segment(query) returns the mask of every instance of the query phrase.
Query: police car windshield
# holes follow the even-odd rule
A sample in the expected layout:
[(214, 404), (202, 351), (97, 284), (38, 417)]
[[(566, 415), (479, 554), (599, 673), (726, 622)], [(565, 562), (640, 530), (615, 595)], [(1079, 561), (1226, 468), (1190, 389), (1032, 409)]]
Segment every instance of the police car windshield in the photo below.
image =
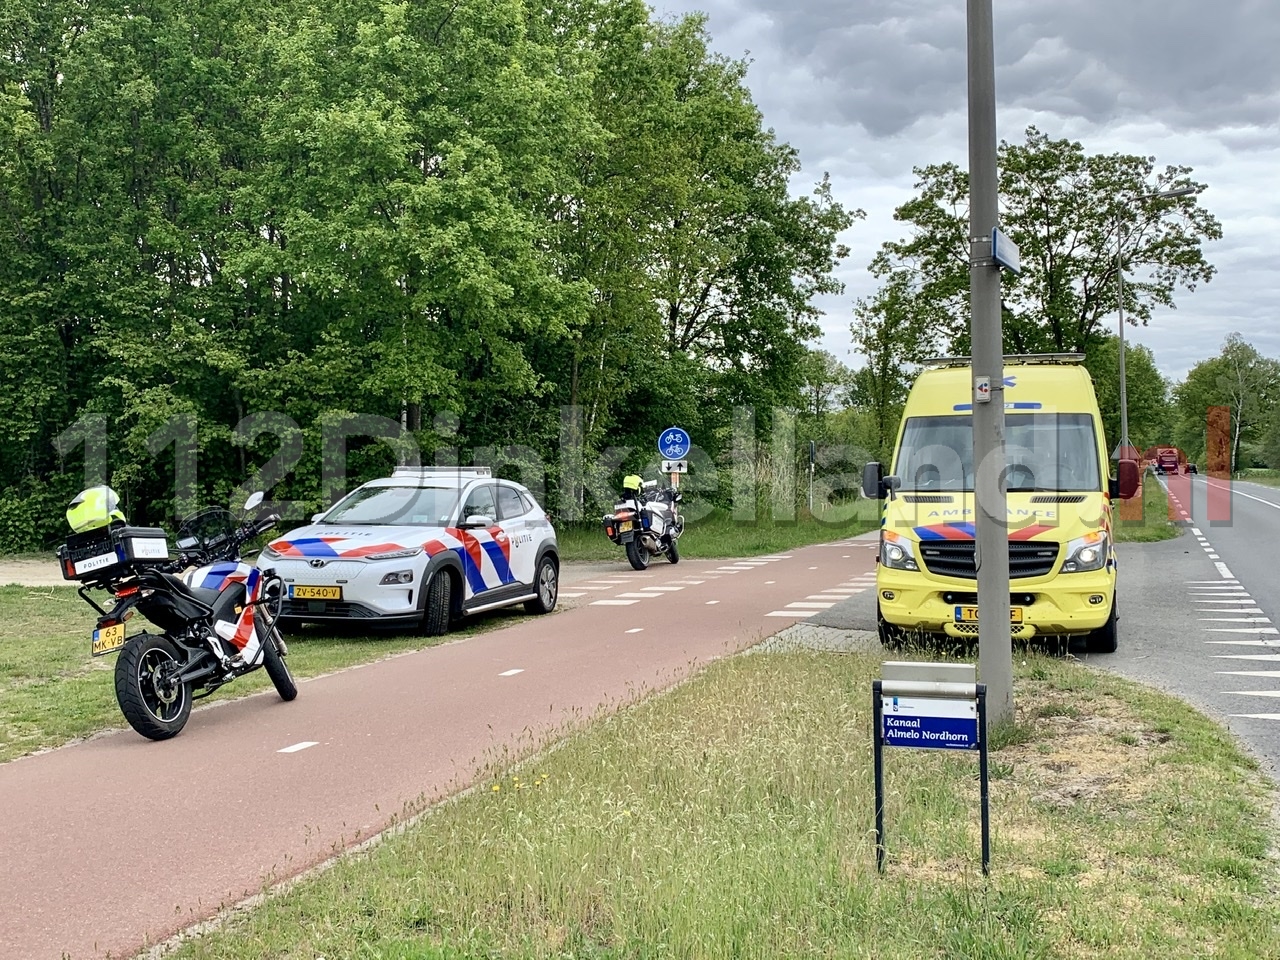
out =
[(321, 522), (326, 524), (357, 525), (386, 525), (441, 526), (447, 524), (457, 504), (459, 488), (400, 486), (377, 486), (358, 488), (328, 512)]
[[(1011, 492), (1098, 491), (1104, 489), (1092, 416), (1085, 414), (1006, 414), (1007, 489)], [(907, 420), (894, 473), (900, 477), (902, 491), (973, 491), (974, 475), (971, 414), (948, 416), (913, 417)]]

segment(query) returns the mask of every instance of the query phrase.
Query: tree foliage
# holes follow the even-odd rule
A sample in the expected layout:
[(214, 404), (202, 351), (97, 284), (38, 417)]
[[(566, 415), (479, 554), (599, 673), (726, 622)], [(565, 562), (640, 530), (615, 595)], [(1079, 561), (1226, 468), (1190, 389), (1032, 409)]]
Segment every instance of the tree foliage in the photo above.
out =
[(1238, 333), (1230, 333), (1219, 355), (1202, 361), (1191, 369), (1184, 380), (1174, 387), (1173, 394), (1177, 412), (1177, 442), (1194, 460), (1205, 456), (1208, 413), (1211, 407), (1227, 407), (1230, 413), (1230, 435), (1227, 439), (1230, 456), (1230, 468), (1233, 472), (1246, 464), (1240, 461), (1243, 445), (1259, 443), (1272, 447), (1277, 416), (1280, 412), (1280, 361), (1263, 356)]
[[(861, 215), (837, 204), (824, 177), (809, 196), (790, 195), (800, 160), (765, 127), (744, 86), (745, 64), (711, 54), (702, 17), (659, 23), (639, 0), (421, 0), (343, 0), (321, 7), (292, 0), (124, 5), (93, 0), (0, 1), (0, 406), (0, 505), (70, 497), (87, 450), (60, 459), (53, 441), (89, 413), (108, 424), (110, 473), (137, 519), (160, 519), (174, 502), (187, 451), (173, 424), (196, 424), (194, 495), (220, 498), (283, 449), (270, 430), (247, 436), (235, 428), (253, 414), (277, 413), (299, 425), (303, 447), (275, 493), (283, 499), (318, 501), (323, 427), (373, 414), (408, 426), (425, 452), (522, 444), (554, 464), (562, 405), (579, 406), (589, 449), (620, 443), (647, 448), (658, 430), (680, 419), (706, 439), (722, 435), (734, 403), (799, 406), (817, 295), (838, 292), (839, 233)], [(33, 525), (13, 506), (15, 535), (0, 530), (0, 546), (33, 546), (57, 536), (59, 516)], [(393, 454), (387, 444), (353, 443), (353, 470), (384, 470)]]
[[(1123, 268), (1124, 315), (1128, 324), (1146, 324), (1155, 306), (1174, 308), (1174, 289), (1209, 281), (1215, 270), (1202, 254), (1201, 243), (1221, 237), (1221, 226), (1194, 194), (1167, 199), (1141, 199), (1147, 194), (1182, 187), (1203, 189), (1186, 166), (1167, 166), (1157, 171), (1154, 158), (1120, 154), (1090, 155), (1077, 141), (1055, 140), (1029, 126), (1024, 144), (1001, 142), (998, 152), (1001, 229), (1019, 245), (1022, 272), (1002, 275), (1005, 347), (1008, 353), (1087, 352), (1105, 336), (1109, 316), (1117, 313), (1120, 291), (1116, 270)], [(969, 174), (952, 162), (916, 168), (918, 194), (896, 210), (895, 217), (910, 228), (906, 239), (885, 242), (871, 265), (874, 274), (887, 279), (904, 270), (912, 275), (922, 297), (944, 309), (943, 335), (951, 352), (969, 353)]]

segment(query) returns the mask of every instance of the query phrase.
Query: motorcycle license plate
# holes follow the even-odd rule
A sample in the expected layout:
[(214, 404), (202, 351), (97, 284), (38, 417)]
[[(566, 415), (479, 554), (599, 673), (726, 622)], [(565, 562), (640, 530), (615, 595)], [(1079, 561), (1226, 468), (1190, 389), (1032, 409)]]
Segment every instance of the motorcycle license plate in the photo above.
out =
[[(955, 606), (955, 623), (978, 623), (978, 606)], [(1023, 608), (1013, 607), (1010, 610), (1010, 623), (1023, 623)]]
[(619, 532), (627, 532), (634, 529), (634, 521), (624, 521), (618, 524)]
[(96, 629), (92, 633), (91, 654), (96, 657), (118, 651), (125, 644), (125, 624), (117, 624)]
[(341, 586), (324, 586), (290, 585), (288, 589), (288, 595), (289, 599), (306, 600), (332, 600), (341, 601), (343, 595)]

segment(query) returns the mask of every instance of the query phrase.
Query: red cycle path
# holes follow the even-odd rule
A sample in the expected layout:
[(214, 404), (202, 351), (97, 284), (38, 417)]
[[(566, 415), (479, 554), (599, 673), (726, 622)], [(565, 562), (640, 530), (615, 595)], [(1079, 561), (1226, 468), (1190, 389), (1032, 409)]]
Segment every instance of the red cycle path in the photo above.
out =
[[(524, 754), (566, 724), (614, 707), (639, 691), (666, 687), (712, 659), (741, 650), (794, 621), (765, 615), (873, 570), (874, 554), (867, 543), (844, 543), (795, 549), (781, 559), (716, 575), (709, 560), (653, 565), (645, 578), (590, 591), (566, 582), (561, 591), (587, 594), (555, 615), (305, 682), (296, 701), (285, 705), (272, 692), (196, 711), (180, 737), (155, 744), (127, 730), (0, 766), (0, 804), (4, 825), (0, 860), (0, 959), (126, 957), (262, 889), (265, 882), (291, 877), (387, 827), (410, 803), (438, 800), (467, 786), (486, 757), (503, 748)], [(626, 606), (593, 604), (598, 600), (706, 575), (717, 577)], [(281, 749), (308, 742), (316, 744), (288, 754)]]

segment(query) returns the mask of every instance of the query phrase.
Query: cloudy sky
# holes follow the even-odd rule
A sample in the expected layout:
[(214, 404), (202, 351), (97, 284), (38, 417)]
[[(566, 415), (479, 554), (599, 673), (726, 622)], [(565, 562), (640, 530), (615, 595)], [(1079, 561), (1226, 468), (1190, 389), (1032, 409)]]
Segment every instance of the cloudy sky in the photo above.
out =
[[(1131, 153), (1156, 157), (1156, 166), (1187, 165), (1208, 188), (1199, 199), (1222, 223), (1224, 238), (1204, 248), (1219, 272), (1209, 284), (1175, 293), (1178, 310), (1157, 309), (1149, 327), (1125, 330), (1131, 341), (1149, 345), (1163, 373), (1178, 380), (1197, 361), (1217, 354), (1227, 333), (1238, 330), (1266, 355), (1280, 355), (1280, 2), (1261, 0), (994, 0), (998, 137), (1021, 143), (1026, 126), (1034, 125), (1050, 137), (1081, 141), (1087, 153)], [(966, 2), (957, 0), (648, 0), (659, 17), (704, 11), (716, 51), (751, 61), (748, 83), (769, 127), (801, 152), (804, 185), (830, 171), (839, 201), (868, 213), (843, 238), (853, 250), (841, 273), (847, 293), (824, 301), (824, 346), (852, 367), (863, 361), (849, 346), (852, 304), (876, 289), (866, 267), (883, 240), (905, 236), (892, 211), (913, 195), (912, 167), (952, 160), (967, 169)]]

